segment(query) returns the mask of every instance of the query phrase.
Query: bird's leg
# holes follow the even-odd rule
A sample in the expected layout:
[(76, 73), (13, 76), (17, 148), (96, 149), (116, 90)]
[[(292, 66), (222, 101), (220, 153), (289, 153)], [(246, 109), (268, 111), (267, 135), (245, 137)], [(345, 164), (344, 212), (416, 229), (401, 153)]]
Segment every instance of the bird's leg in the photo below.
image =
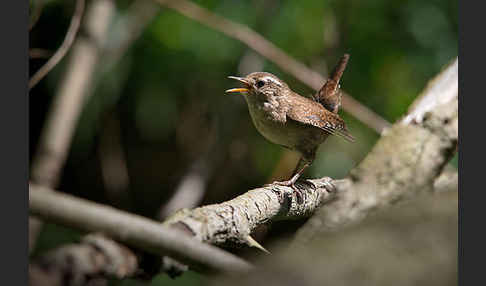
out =
[(296, 193), (298, 202), (301, 203), (303, 200), (302, 193), (295, 185), (295, 184), (299, 178), (307, 168), (311, 165), (312, 161), (304, 159), (304, 157), (301, 157), (294, 171), (292, 176), (289, 180), (283, 181), (276, 181), (271, 184), (273, 184), (283, 186), (290, 186)]

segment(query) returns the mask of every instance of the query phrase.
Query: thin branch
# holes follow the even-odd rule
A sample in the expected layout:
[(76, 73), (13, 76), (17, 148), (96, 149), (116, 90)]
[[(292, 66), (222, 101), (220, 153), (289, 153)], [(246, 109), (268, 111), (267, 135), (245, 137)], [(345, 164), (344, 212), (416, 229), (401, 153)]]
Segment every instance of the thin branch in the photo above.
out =
[(202, 243), (189, 237), (182, 231), (167, 227), (157, 222), (143, 217), (118, 210), (111, 207), (99, 204), (31, 184), (29, 188), (29, 205), (30, 213), (38, 216), (46, 220), (87, 231), (101, 232), (119, 241), (157, 255), (167, 255), (195, 266), (204, 270), (232, 272), (242, 272), (250, 270), (251, 266), (243, 260), (229, 253), (210, 245)]
[(51, 58), (30, 78), (28, 86), (29, 87), (29, 91), (44, 77), (56, 66), (65, 55), (70, 48), (74, 40), (79, 29), (83, 13), (84, 12), (85, 0), (77, 0), (75, 10), (65, 37), (63, 43)]
[[(242, 42), (278, 66), (283, 70), (313, 89), (318, 91), (325, 82), (325, 78), (318, 73), (310, 69), (303, 64), (291, 57), (272, 43), (256, 32), (246, 26), (236, 23), (199, 6), (191, 1), (183, 0), (154, 0), (162, 5), (166, 6), (176, 11), (189, 18), (201, 23), (225, 34), (230, 37)], [(343, 109), (351, 114), (379, 133), (385, 128), (391, 126), (388, 122), (377, 114), (347, 94), (343, 92), (342, 99)]]

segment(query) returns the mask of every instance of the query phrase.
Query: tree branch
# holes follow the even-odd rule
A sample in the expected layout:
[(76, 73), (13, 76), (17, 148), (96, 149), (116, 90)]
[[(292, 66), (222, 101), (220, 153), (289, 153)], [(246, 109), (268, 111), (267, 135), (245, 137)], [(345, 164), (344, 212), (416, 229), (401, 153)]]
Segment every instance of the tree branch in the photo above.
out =
[(159, 223), (143, 217), (118, 210), (114, 208), (53, 191), (49, 189), (31, 184), (29, 188), (29, 205), (30, 213), (50, 221), (86, 231), (101, 232), (119, 241), (157, 255), (168, 255), (191, 265), (197, 269), (213, 271), (240, 272), (250, 270), (251, 266), (243, 260), (211, 245), (201, 243), (189, 237), (179, 230), (165, 226)]
[[(56, 66), (65, 55), (73, 43), (80, 26), (85, 4), (85, 0), (77, 0), (74, 14), (71, 20), (70, 25), (67, 32), (63, 42), (59, 48), (51, 58), (33, 75), (29, 81), (28, 88), (29, 86), (29, 91), (45, 76)], [(35, 24), (36, 20), (32, 25), (31, 28)], [(40, 10), (39, 12), (38, 12), (40, 17)]]
[(314, 237), (313, 240), (298, 247), (289, 247), (287, 242), (276, 246), (272, 257), (262, 257), (252, 271), (243, 275), (226, 275), (212, 278), (208, 285), (259, 285), (264, 280), (266, 285), (339, 285), (346, 286), (350, 285), (397, 286), (420, 285), (436, 286), (457, 285), (458, 207), (457, 192), (418, 196), (408, 203), (376, 213), (358, 224), (347, 227), (337, 232), (327, 233)]
[(205, 206), (193, 209), (182, 209), (164, 221), (164, 225), (171, 226), (177, 226), (201, 241), (217, 245), (229, 245), (234, 246), (240, 244), (261, 248), (250, 236), (252, 232), (257, 226), (270, 221), (301, 219), (309, 216), (321, 205), (334, 197), (334, 184), (340, 184), (342, 181), (333, 181), (328, 177), (309, 181), (309, 186), (299, 183), (303, 191), (303, 202), (298, 204), (295, 192), (291, 188), (275, 185), (251, 190), (227, 202)]
[(456, 150), (458, 139), (458, 68), (457, 59), (435, 78), (431, 81), (415, 106), (427, 106), (427, 108), (411, 108), (411, 113), (384, 133), (382, 137), (367, 156), (349, 175), (349, 184), (339, 187), (338, 198), (319, 210), (297, 233), (295, 244), (304, 244), (309, 240), (323, 232), (333, 231), (360, 220), (371, 213), (423, 192), (435, 191), (434, 184), (446, 165), (452, 157)]

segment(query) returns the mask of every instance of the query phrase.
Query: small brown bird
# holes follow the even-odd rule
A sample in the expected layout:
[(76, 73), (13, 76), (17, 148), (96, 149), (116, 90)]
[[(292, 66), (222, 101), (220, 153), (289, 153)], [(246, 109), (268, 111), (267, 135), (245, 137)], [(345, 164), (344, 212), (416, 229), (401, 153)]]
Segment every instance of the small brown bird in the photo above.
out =
[(311, 165), (315, 158), (317, 147), (326, 140), (329, 135), (337, 135), (353, 143), (354, 139), (348, 131), (344, 122), (337, 114), (341, 102), (341, 98), (339, 82), (350, 56), (345, 53), (329, 78), (320, 90), (313, 96), (314, 100), (302, 96), (292, 91), (287, 84), (272, 74), (264, 72), (254, 72), (243, 78), (232, 76), (228, 77), (242, 82), (245, 87), (229, 89), (226, 93), (240, 93), (244, 95), (253, 122), (257, 130), (267, 139), (272, 142), (300, 153), (301, 157), (290, 179), (285, 181), (279, 181), (272, 183), (284, 186), (289, 186), (301, 196), (300, 191), (295, 187), (295, 183), (306, 169)]

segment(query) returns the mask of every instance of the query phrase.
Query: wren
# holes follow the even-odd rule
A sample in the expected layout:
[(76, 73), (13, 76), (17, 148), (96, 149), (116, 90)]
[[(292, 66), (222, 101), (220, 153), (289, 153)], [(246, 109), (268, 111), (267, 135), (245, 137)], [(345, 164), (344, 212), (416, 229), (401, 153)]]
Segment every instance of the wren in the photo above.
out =
[(243, 87), (226, 90), (227, 93), (239, 93), (243, 95), (247, 103), (250, 115), (257, 130), (269, 141), (300, 153), (301, 157), (290, 179), (285, 181), (278, 181), (271, 183), (291, 187), (302, 200), (301, 195), (295, 184), (306, 168), (310, 166), (315, 158), (318, 147), (331, 135), (336, 135), (354, 143), (354, 139), (348, 131), (344, 122), (337, 113), (341, 103), (341, 96), (339, 83), (350, 56), (345, 54), (332, 72), (330, 77), (318, 92), (311, 99), (300, 95), (290, 89), (288, 85), (274, 75), (266, 72), (255, 72), (243, 77), (230, 76), (229, 78), (237, 80), (242, 83)]

